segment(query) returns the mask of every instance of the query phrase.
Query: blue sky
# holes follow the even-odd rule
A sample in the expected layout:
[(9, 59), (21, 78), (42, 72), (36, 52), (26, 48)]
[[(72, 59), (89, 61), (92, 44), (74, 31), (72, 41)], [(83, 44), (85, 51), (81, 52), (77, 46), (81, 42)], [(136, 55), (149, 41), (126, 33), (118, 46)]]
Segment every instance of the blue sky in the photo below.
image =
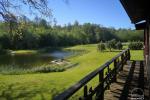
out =
[[(76, 20), (81, 24), (86, 23), (88, 22), (102, 25), (108, 27), (113, 27), (118, 29), (119, 28), (134, 28), (134, 27), (122, 6), (119, 0), (68, 0), (69, 2), (69, 4), (67, 4), (63, 1), (65, 0), (48, 0), (49, 4), (48, 5), (52, 10), (53, 17), (56, 18), (57, 22), (57, 24), (62, 25), (70, 23), (74, 23), (75, 19)], [(29, 12), (27, 7), (23, 6), (21, 10), (25, 15), (31, 19), (33, 19), (34, 15), (33, 17)], [(17, 11), (16, 13), (18, 13)]]
[(133, 28), (134, 26), (132, 25), (130, 20), (122, 6), (119, 1), (120, 0), (69, 0), (69, 4), (64, 3), (63, 0), (49, 0), (49, 6), (53, 11), (52, 10), (53, 15), (56, 19), (58, 24), (64, 25), (65, 24), (70, 23), (68, 22), (72, 23), (76, 20), (80, 22), (82, 24), (86, 22), (94, 23), (103, 25), (104, 26), (108, 27), (123, 28)]

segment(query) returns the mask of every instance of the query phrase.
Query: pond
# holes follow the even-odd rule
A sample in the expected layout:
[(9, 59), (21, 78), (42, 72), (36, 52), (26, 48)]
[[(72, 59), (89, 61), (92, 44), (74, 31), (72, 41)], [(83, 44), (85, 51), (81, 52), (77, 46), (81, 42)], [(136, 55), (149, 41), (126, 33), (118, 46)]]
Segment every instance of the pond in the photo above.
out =
[(60, 59), (64, 58), (73, 54), (71, 51), (56, 51), (49, 53), (33, 54), (20, 54), (4, 55), (0, 55), (0, 67), (8, 66), (9, 68), (9, 64), (11, 66), (15, 66), (19, 67), (18, 66), (25, 69), (28, 68), (34, 67), (38, 67), (44, 64), (48, 64), (53, 60)]

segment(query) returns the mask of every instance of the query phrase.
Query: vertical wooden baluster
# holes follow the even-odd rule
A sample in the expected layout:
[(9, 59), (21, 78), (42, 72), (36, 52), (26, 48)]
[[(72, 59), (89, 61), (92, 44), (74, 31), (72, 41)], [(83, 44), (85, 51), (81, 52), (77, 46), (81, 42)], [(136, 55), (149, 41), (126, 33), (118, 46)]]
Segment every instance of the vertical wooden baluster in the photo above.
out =
[(91, 86), (89, 90), (89, 95), (88, 100), (92, 100), (92, 93), (93, 91)]
[(126, 64), (129, 59), (128, 52), (128, 50), (126, 53)]
[(103, 69), (99, 74), (99, 84), (101, 84), (97, 92), (96, 93), (96, 100), (104, 100), (104, 81), (103, 83), (104, 76)]
[(111, 67), (110, 70), (110, 74), (111, 72), (109, 80), (110, 86), (111, 84), (113, 79), (113, 75)]
[(125, 51), (124, 56), (125, 60), (127, 56), (127, 51)]
[(127, 62), (128, 58), (128, 51), (126, 51), (125, 54), (125, 64)]
[(123, 70), (123, 65), (124, 55), (122, 53), (121, 58), (121, 70)]
[(123, 54), (123, 66), (125, 63), (125, 54)]
[[(106, 85), (108, 85), (108, 77), (105, 82), (106, 82)], [(105, 72), (105, 76), (107, 77), (108, 72), (109, 71)], [(105, 88), (108, 89), (108, 88), (109, 87)]]
[(92, 93), (93, 89), (92, 91), (92, 87), (90, 87), (89, 92)]
[(119, 58), (115, 61), (117, 61), (117, 64), (119, 64), (118, 69), (119, 67), (119, 74), (121, 69), (120, 66), (120, 58)]
[(108, 72), (108, 89), (110, 89), (110, 70), (109, 65), (107, 66)]
[(86, 100), (88, 95), (88, 88), (86, 84), (84, 87), (84, 100)]
[(114, 77), (113, 81), (116, 82), (117, 80), (117, 61), (116, 60), (118, 59), (115, 59), (114, 62)]
[(130, 49), (128, 49), (128, 59), (129, 61), (131, 56), (130, 53)]

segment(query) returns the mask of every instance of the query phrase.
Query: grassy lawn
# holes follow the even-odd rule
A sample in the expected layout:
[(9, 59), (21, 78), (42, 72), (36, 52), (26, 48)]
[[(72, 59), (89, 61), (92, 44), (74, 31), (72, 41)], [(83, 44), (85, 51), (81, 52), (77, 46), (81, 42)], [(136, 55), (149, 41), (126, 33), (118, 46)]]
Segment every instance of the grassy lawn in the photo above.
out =
[[(97, 46), (92, 44), (90, 45), (81, 45), (67, 48), (65, 49), (81, 50), (79, 49), (83, 50), (84, 49), (89, 51), (89, 52), (82, 55), (80, 55), (68, 58), (71, 62), (75, 63), (79, 63), (78, 64), (77, 66), (67, 70), (63, 72), (44, 73), (34, 74), (14, 75), (0, 75), (0, 100), (7, 100), (5, 99), (14, 100), (18, 99), (21, 100), (31, 100), (52, 99), (53, 96), (61, 92), (65, 89), (72, 85), (76, 82), (78, 81), (86, 75), (91, 72), (97, 68), (105, 62), (113, 57), (119, 53), (120, 52), (107, 52), (101, 53), (97, 51)], [(131, 51), (131, 59), (142, 60), (143, 58), (143, 54), (142, 50), (138, 50), (136, 51)]]
[(37, 52), (37, 50), (14, 50), (16, 51), (12, 51), (11, 53), (18, 54), (36, 54)]

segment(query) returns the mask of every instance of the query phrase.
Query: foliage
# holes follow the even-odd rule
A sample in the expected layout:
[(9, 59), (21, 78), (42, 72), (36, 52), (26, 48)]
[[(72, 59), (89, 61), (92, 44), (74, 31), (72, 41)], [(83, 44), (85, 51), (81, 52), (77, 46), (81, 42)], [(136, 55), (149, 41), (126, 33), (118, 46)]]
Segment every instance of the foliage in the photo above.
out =
[[(41, 14), (47, 17), (49, 17), (51, 15), (51, 11), (48, 7), (48, 0), (20, 0), (16, 2), (15, 0), (1, 0), (0, 3), (0, 17), (2, 17), (5, 21), (10, 22), (15, 22), (17, 21), (17, 17), (20, 16), (25, 15), (20, 11), (23, 11), (21, 10), (25, 8), (23, 7), (29, 7), (30, 11), (28, 12), (32, 13), (31, 12), (35, 14), (33, 15), (39, 15), (34, 13), (37, 13), (37, 11)], [(15, 12), (20, 12), (18, 13)]]
[(128, 46), (131, 50), (141, 50), (143, 47), (143, 43), (139, 41), (137, 42), (130, 42)]
[(111, 41), (110, 39), (111, 47), (114, 49), (116, 49), (116, 43), (117, 43), (116, 39), (112, 39)]
[(0, 54), (4, 54), (8, 53), (6, 49), (5, 51), (1, 44), (0, 43)]
[(102, 52), (105, 50), (106, 50), (105, 44), (102, 42), (101, 41), (98, 45), (98, 50)]
[(138, 31), (140, 30), (125, 29), (117, 29), (119, 30), (115, 31), (115, 34), (119, 41), (123, 42), (134, 41), (143, 41), (144, 37), (143, 31), (142, 30)]
[(3, 49), (0, 43), (0, 54), (3, 50)]
[(109, 50), (111, 51), (112, 49), (116, 49), (116, 41), (117, 40), (113, 39), (109, 41), (107, 41), (106, 45)]
[(116, 47), (117, 49), (121, 50), (123, 47), (122, 43), (119, 41), (118, 43), (117, 41)]
[[(64, 26), (54, 25), (56, 26), (51, 26), (45, 19), (37, 18), (37, 17), (32, 21), (29, 20), (29, 19), (22, 17), (24, 18), (19, 18), (16, 23), (14, 22), (12, 26), (13, 27), (9, 27), (9, 23), (7, 22), (0, 22), (0, 43), (4, 49), (36, 49), (46, 47), (58, 47), (71, 46), (79, 44), (98, 43), (101, 41), (106, 42), (107, 40), (109, 44), (108, 47), (110, 49), (114, 49), (116, 48), (115, 44), (118, 43), (115, 41), (129, 41), (135, 38), (136, 41), (136, 38), (134, 37), (132, 37), (134, 33), (138, 39), (142, 41), (143, 38), (142, 37), (141, 31), (136, 31), (129, 29), (118, 29), (104, 27), (100, 25), (88, 23), (82, 24), (84, 25), (79, 24), (76, 20), (74, 24), (69, 24)], [(128, 35), (124, 37), (125, 32), (128, 32)], [(122, 36), (121, 34), (122, 31)], [(131, 38), (128, 37), (130, 37), (131, 35)]]

